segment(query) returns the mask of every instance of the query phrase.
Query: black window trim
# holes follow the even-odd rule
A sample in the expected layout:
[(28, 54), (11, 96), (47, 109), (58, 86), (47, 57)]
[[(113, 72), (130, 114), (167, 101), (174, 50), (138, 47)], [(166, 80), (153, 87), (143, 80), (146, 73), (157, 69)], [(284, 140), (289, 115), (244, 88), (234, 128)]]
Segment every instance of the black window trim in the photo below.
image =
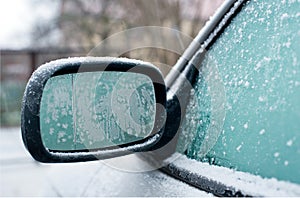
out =
[[(167, 117), (166, 126), (163, 137), (164, 143), (171, 140), (177, 143), (178, 135), (180, 133), (175, 134), (180, 126), (180, 121), (186, 113), (180, 111), (180, 105), (184, 105), (184, 110), (189, 100), (189, 91), (186, 90), (186, 79), (193, 85), (198, 72), (197, 66), (199, 66), (205, 54), (205, 52), (223, 32), (230, 22), (239, 12), (245, 3), (251, 0), (226, 0), (223, 4), (217, 11), (207, 24), (205, 25), (179, 59), (165, 79), (167, 90)], [(243, 194), (240, 189), (236, 189), (233, 187), (227, 186), (216, 181), (210, 180), (204, 176), (198, 175), (174, 164), (170, 163), (158, 169), (168, 175), (184, 182), (199, 189), (213, 194), (216, 196), (250, 196), (252, 195)], [(153, 155), (149, 153), (145, 157), (152, 162), (151, 158), (157, 160), (157, 153), (153, 152)], [(174, 143), (172, 148), (166, 148), (166, 155), (169, 155), (175, 152)], [(179, 104), (179, 101), (178, 97), (182, 97), (180, 101), (186, 101), (186, 104)], [(158, 158), (164, 157), (163, 155)]]
[[(174, 82), (178, 77), (179, 74), (184, 71), (186, 67), (203, 45), (207, 45), (210, 43), (209, 38), (216, 38), (221, 34), (219, 34), (228, 24), (228, 23), (233, 16), (237, 14), (239, 9), (244, 2), (249, 0), (226, 0), (218, 9), (211, 19), (210, 19), (200, 31), (187, 48), (182, 55), (177, 61), (170, 72), (165, 78), (166, 86), (171, 87)], [(220, 29), (216, 28), (220, 25)], [(230, 11), (234, 11), (231, 14)], [(206, 47), (208, 46), (203, 46)]]
[[(217, 11), (215, 15), (211, 19), (199, 33), (187, 49), (179, 59), (168, 75), (166, 76), (165, 80), (167, 91), (167, 101), (166, 105), (167, 113), (167, 118), (164, 132), (161, 139), (157, 145), (155, 145), (154, 149), (164, 147), (163, 150), (159, 154), (159, 158), (161, 159), (173, 153), (176, 146), (179, 133), (178, 132), (181, 124), (184, 119), (186, 108), (190, 95), (190, 89), (194, 86), (196, 78), (198, 75), (198, 70), (197, 66), (199, 66), (204, 57), (206, 51), (210, 46), (219, 36), (227, 26), (231, 20), (239, 11), (244, 3), (249, 0), (227, 0)], [(190, 60), (186, 57), (190, 56)]]

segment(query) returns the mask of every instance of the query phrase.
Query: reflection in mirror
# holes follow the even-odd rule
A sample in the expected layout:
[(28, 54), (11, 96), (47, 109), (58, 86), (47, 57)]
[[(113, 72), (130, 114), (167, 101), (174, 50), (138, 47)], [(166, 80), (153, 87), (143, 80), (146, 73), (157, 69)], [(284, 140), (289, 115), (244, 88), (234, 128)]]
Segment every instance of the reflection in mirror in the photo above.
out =
[(97, 149), (129, 143), (144, 139), (152, 132), (155, 120), (156, 105), (154, 89), (152, 81), (148, 76), (142, 74), (126, 72), (100, 72), (91, 72), (61, 75), (50, 78), (47, 82), (44, 89), (41, 101), (40, 112), (40, 121), (42, 141), (46, 148), (53, 150), (63, 151), (70, 150)]

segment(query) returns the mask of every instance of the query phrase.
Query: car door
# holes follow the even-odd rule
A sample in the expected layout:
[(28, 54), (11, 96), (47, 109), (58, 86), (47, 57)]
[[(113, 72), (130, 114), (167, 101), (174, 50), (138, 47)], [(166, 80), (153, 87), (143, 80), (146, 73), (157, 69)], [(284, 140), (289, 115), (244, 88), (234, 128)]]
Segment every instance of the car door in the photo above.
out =
[[(300, 160), (299, 123), (300, 113), (300, 64), (299, 60), (300, 28), (299, 1), (256, 1), (237, 1), (223, 18), (207, 36), (198, 51), (194, 55), (183, 71), (185, 77), (192, 86), (187, 107), (179, 133), (180, 133), (176, 149), (180, 154), (176, 154), (166, 161), (170, 164), (164, 170), (169, 174), (200, 188), (218, 195), (240, 195), (299, 196)], [(194, 75), (190, 76), (191, 70), (197, 70)], [(178, 83), (174, 79), (173, 83), (178, 88)], [(176, 95), (184, 95), (179, 90)]]

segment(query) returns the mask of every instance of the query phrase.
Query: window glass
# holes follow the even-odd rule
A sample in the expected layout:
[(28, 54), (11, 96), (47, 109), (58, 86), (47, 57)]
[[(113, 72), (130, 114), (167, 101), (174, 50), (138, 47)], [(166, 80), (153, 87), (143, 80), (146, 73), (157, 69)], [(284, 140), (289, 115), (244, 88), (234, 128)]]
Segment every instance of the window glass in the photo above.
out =
[(149, 77), (143, 74), (127, 72), (119, 72), (99, 71), (97, 72), (89, 72), (61, 75), (50, 78), (46, 83), (41, 100), (40, 117), (41, 132), (42, 140), (46, 148), (59, 151), (66, 150), (96, 149), (136, 142), (145, 138), (152, 132), (154, 125), (156, 108), (155, 105), (155, 95), (153, 83)]
[(300, 51), (300, 2), (295, 0), (287, 0), (277, 1), (267, 0), (265, 1), (251, 1), (247, 3), (209, 50), (202, 64), (195, 89), (191, 94), (190, 102), (187, 108), (187, 114), (177, 148), (179, 152), (183, 152), (190, 158), (216, 165), (223, 166), (269, 178), (275, 177), (276, 179), (300, 183)]

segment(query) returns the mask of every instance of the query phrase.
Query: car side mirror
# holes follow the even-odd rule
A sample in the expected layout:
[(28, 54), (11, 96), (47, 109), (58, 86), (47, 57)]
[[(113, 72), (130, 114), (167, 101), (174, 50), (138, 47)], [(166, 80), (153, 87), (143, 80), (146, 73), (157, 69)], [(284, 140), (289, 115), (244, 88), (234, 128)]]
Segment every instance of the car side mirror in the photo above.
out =
[(151, 63), (123, 58), (110, 58), (84, 57), (57, 60), (43, 65), (34, 72), (27, 85), (24, 95), (22, 109), (22, 122), (21, 126), (23, 141), (30, 154), (39, 162), (76, 162), (110, 158), (125, 155), (134, 152), (148, 151), (157, 144), (162, 135), (166, 118), (166, 89), (162, 75)]

